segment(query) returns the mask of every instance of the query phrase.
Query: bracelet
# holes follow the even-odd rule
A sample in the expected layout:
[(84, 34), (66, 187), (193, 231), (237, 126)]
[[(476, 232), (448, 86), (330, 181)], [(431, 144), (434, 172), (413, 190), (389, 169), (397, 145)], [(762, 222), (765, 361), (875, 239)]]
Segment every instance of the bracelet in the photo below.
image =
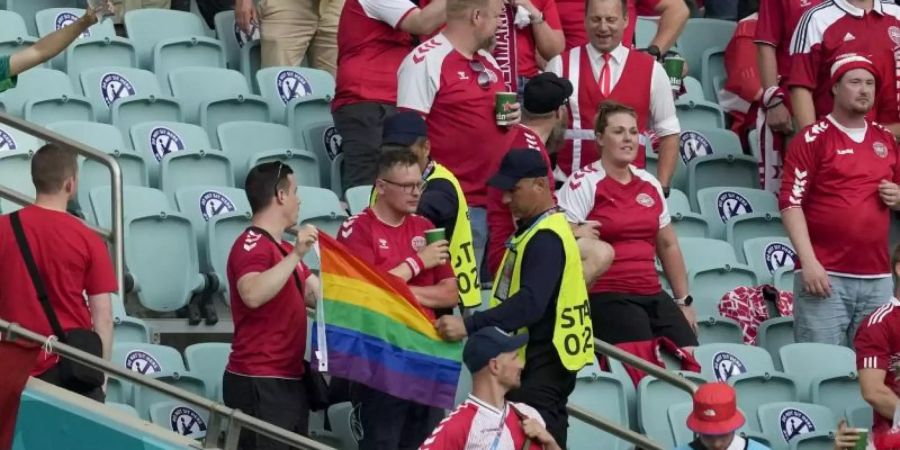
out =
[(420, 274), (424, 266), (424, 263), (418, 255), (414, 255), (409, 257), (404, 260), (404, 262), (410, 269), (414, 277)]
[(784, 104), (783, 100), (778, 99), (778, 101), (774, 102), (773, 103), (768, 105), (764, 105), (762, 109), (765, 111), (767, 111), (776, 107)]
[(771, 86), (764, 91), (762, 99), (762, 104), (766, 107), (773, 107), (769, 104), (774, 100), (779, 99), (783, 100), (786, 94), (782, 88), (776, 85), (777, 86)]
[(530, 20), (531, 18), (530, 23), (532, 25), (537, 25), (541, 24), (545, 22), (545, 18), (543, 13), (539, 11), (539, 13), (536, 17), (531, 15)]

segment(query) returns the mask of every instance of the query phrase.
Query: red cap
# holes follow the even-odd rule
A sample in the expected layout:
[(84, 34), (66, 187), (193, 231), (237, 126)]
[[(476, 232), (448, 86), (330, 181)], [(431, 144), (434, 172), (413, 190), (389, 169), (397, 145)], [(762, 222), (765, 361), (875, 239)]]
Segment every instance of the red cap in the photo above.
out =
[(878, 74), (874, 64), (870, 59), (865, 56), (854, 53), (846, 53), (836, 57), (830, 69), (831, 79), (831, 85), (836, 84), (846, 72), (855, 69), (863, 69), (868, 71), (874, 76), (877, 84), (878, 80)]
[(724, 435), (735, 431), (745, 424), (745, 419), (742, 413), (736, 407), (736, 392), (729, 384), (720, 383), (708, 383), (701, 386), (693, 395), (693, 410), (687, 420), (687, 427), (697, 433), (707, 435)]

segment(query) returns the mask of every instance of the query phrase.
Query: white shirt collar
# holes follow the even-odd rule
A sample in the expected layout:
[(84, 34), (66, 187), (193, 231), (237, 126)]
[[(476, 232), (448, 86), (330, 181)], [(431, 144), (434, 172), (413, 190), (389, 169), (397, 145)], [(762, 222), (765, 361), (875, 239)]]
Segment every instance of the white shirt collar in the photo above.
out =
[(735, 434), (734, 438), (729, 446), (726, 450), (743, 450), (746, 445), (746, 440), (736, 433)]
[[(863, 17), (865, 12), (863, 9), (851, 4), (846, 0), (833, 0), (834, 4), (844, 11), (848, 14), (853, 16), (859, 18)], [(873, 7), (872, 11), (876, 12), (883, 15), (884, 13), (883, 8), (883, 4), (882, 0), (873, 0)]]
[(499, 417), (502, 416), (508, 404), (507, 402), (504, 402), (504, 411), (498, 410), (497, 408), (482, 400), (470, 393), (467, 399), (480, 406), (479, 407), (483, 408)]
[[(617, 47), (610, 52), (611, 58), (617, 65), (621, 66), (628, 54), (629, 49), (620, 43)], [(593, 64), (599, 66), (602, 61), (602, 53), (595, 48), (592, 44), (588, 43), (587, 45), (589, 57)]]
[(896, 306), (900, 306), (900, 299), (895, 298), (897, 297), (892, 297), (890, 301), (891, 301), (891, 304)]
[(829, 113), (826, 117), (834, 126), (844, 133), (848, 135), (854, 132), (862, 132), (863, 134), (867, 131), (868, 125), (868, 120), (865, 121), (864, 127), (860, 128), (850, 128), (846, 127), (841, 124)]

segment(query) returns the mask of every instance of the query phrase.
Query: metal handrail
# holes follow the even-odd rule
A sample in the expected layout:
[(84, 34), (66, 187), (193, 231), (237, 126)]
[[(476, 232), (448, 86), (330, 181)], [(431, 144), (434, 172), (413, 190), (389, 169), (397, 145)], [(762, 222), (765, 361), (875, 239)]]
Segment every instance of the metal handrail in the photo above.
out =
[(606, 419), (596, 415), (580, 407), (569, 404), (566, 408), (569, 415), (587, 424), (600, 429), (614, 436), (631, 443), (644, 450), (667, 450), (656, 442), (647, 437)]
[[(68, 359), (140, 385), (149, 387), (175, 398), (209, 410), (207, 433), (203, 445), (204, 449), (218, 448), (217, 443), (219, 432), (220, 418), (227, 418), (231, 421), (226, 435), (225, 450), (236, 450), (240, 431), (245, 428), (282, 443), (305, 450), (337, 450), (331, 447), (295, 433), (286, 430), (206, 398), (122, 367), (118, 367), (105, 360), (65, 344), (55, 341), (51, 347), (52, 352)], [(14, 323), (0, 319), (0, 328), (3, 332), (4, 339), (10, 341), (20, 337), (40, 345), (48, 341), (48, 337), (34, 332)]]
[(620, 349), (617, 347), (599, 339), (594, 339), (595, 351), (641, 370), (652, 376), (670, 384), (692, 395), (698, 388), (697, 384), (688, 379), (670, 371), (660, 367), (644, 359)]
[[(111, 232), (91, 227), (112, 243), (113, 249), (113, 261), (117, 284), (117, 292), (120, 298), (124, 298), (124, 246), (123, 239), (124, 231), (122, 184), (122, 173), (119, 164), (112, 156), (76, 141), (53, 132), (45, 128), (5, 113), (0, 112), (0, 122), (14, 128), (48, 142), (74, 149), (79, 155), (98, 161), (106, 166), (110, 171), (112, 228)], [(0, 196), (25, 206), (33, 203), (33, 199), (12, 190), (0, 187)]]

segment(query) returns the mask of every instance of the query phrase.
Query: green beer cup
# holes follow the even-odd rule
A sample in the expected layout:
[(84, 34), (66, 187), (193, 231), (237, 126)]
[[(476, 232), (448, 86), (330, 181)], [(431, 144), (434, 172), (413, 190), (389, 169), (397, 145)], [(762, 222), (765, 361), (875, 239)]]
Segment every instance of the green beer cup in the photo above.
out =
[(517, 103), (517, 95), (513, 92), (497, 92), (495, 95), (495, 116), (496, 124), (500, 126), (505, 126), (510, 125), (512, 121), (508, 118), (511, 111), (510, 105)]
[(425, 235), (426, 243), (429, 245), (437, 241), (446, 240), (446, 233), (444, 228), (436, 228), (434, 229), (426, 230)]
[(858, 439), (854, 448), (854, 450), (866, 450), (868, 445), (868, 436), (869, 430), (862, 428), (858, 428), (854, 431), (856, 431), (858, 435)]
[(684, 58), (677, 54), (671, 54), (666, 56), (664, 60), (663, 65), (669, 79), (672, 90), (675, 94), (679, 93), (682, 89), (684, 64), (685, 62)]

